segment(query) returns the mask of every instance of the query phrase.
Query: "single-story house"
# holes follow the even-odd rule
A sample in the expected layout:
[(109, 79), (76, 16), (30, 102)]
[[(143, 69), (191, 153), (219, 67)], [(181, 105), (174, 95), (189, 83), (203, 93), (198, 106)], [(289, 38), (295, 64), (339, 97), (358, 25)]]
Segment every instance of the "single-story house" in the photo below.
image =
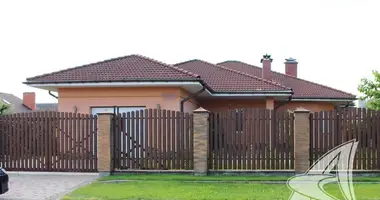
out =
[(0, 102), (3, 104), (9, 105), (9, 110), (7, 110), (7, 113), (20, 113), (36, 111), (57, 111), (57, 103), (36, 103), (35, 97), (36, 97), (35, 93), (33, 92), (24, 92), (23, 95), (23, 99), (20, 98), (12, 94), (6, 93), (1, 93), (0, 91)]
[(28, 78), (24, 83), (30, 86), (58, 93), (58, 111), (86, 113), (113, 112), (115, 108), (120, 112), (145, 108), (158, 108), (189, 112), (200, 107), (213, 111), (249, 107), (253, 108), (284, 109), (292, 110), (298, 107), (303, 107), (312, 111), (329, 110), (337, 106), (347, 105), (356, 99), (355, 95), (322, 85), (301, 79), (297, 75), (297, 60), (288, 58), (285, 63), (285, 74), (272, 71), (271, 66), (272, 60), (270, 55), (264, 55), (261, 61), (263, 67), (258, 67), (238, 61), (227, 61), (215, 64), (200, 60), (192, 60), (172, 65), (139, 55), (129, 55), (122, 57), (116, 58)]

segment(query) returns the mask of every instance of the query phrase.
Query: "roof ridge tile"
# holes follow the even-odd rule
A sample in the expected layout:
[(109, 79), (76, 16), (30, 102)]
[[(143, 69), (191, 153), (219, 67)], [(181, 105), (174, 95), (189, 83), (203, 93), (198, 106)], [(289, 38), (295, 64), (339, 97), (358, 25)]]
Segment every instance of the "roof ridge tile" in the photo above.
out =
[(200, 75), (197, 74), (181, 68), (168, 64), (162, 62), (145, 56), (137, 54), (131, 54), (134, 56), (140, 57), (140, 58), (148, 60), (152, 62), (154, 62), (158, 63), (162, 65), (178, 71), (182, 73), (184, 73), (188, 75), (192, 76), (196, 78), (200, 78)]
[[(350, 93), (328, 86), (318, 83), (307, 80), (297, 77), (290, 76), (286, 74), (275, 71), (271, 71), (274, 73), (278, 75), (284, 76), (288, 78), (290, 78), (301, 81), (306, 82), (312, 84), (314, 84), (334, 91), (343, 93), (347, 95), (353, 96), (357, 96), (355, 95)], [(228, 60), (226, 61), (225, 61), (218, 63), (218, 65), (221, 64), (229, 62), (237, 62), (243, 64), (260, 69), (261, 71), (262, 69), (262, 68), (257, 66), (240, 61), (234, 60)]]
[(258, 79), (259, 80), (269, 83), (282, 87), (288, 89), (292, 89), (284, 85), (278, 83), (274, 81), (269, 80), (258, 77), (247, 73), (241, 72), (242, 71), (232, 69), (227, 67), (216, 64), (214, 64), (214, 65), (224, 69), (229, 70), (233, 72), (241, 74), (247, 76)]
[(190, 60), (175, 64), (176, 66), (195, 61), (199, 61), (204, 63), (209, 64), (218, 68), (224, 69), (232, 72), (236, 73), (256, 79), (274, 85), (287, 89), (292, 90), (292, 89), (276, 82), (267, 80), (265, 79), (260, 78), (256, 76), (236, 70), (223, 66), (216, 64), (211, 63), (203, 60), (197, 59), (194, 59)]

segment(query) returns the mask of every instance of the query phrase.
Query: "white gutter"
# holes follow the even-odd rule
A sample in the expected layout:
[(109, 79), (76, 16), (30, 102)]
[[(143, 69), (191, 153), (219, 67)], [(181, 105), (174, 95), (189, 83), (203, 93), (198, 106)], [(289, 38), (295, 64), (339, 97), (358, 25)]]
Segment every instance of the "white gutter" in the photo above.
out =
[[(63, 87), (67, 88), (70, 87), (125, 87), (123, 86), (130, 87), (143, 87), (148, 86), (152, 87), (169, 86), (198, 86), (201, 88), (203, 87), (202, 84), (196, 81), (192, 82), (192, 81), (183, 82), (179, 81), (167, 82), (150, 81), (150, 82), (145, 81), (143, 82), (108, 82), (86, 83), (59, 83), (37, 84), (32, 83), (28, 84), (30, 86), (43, 89), (43, 88), (56, 87), (54, 88)], [(244, 96), (248, 97), (265, 96), (289, 96), (292, 94), (286, 93), (279, 93), (268, 91), (261, 91), (261, 93), (211, 93), (206, 87), (206, 91), (210, 96), (221, 97), (235, 97)], [(283, 91), (286, 92), (288, 91)]]
[(352, 101), (354, 100), (346, 99), (332, 99), (334, 98), (328, 99), (302, 99), (292, 98), (292, 101), (305, 101), (303, 102), (311, 101), (315, 101), (322, 102), (320, 101), (325, 102), (323, 101), (328, 102), (333, 102), (331, 101), (339, 102), (348, 101)]

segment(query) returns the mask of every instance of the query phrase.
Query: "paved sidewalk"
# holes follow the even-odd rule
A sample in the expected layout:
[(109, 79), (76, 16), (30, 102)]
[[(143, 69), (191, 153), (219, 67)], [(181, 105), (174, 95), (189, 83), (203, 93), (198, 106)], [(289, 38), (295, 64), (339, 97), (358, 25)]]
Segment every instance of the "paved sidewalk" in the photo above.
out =
[(18, 174), (10, 173), (9, 191), (6, 193), (0, 196), (0, 200), (47, 200), (49, 199), (56, 200), (75, 189), (90, 183), (99, 177), (97, 173), (91, 174), (71, 173), (67, 174), (43, 173), (45, 174), (38, 173), (32, 174), (26, 173), (22, 173)]

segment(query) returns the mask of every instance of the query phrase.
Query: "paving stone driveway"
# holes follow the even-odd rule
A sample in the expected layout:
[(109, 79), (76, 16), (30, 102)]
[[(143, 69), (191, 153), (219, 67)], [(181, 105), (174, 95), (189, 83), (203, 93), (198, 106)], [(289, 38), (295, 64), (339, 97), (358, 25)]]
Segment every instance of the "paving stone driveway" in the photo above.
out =
[(0, 200), (42, 200), (49, 199), (56, 200), (63, 196), (74, 189), (85, 185), (90, 183), (95, 180), (99, 176), (96, 174), (52, 174), (46, 173), (44, 174), (9, 174), (10, 178), (9, 186), (9, 190), (6, 194), (0, 195)]

